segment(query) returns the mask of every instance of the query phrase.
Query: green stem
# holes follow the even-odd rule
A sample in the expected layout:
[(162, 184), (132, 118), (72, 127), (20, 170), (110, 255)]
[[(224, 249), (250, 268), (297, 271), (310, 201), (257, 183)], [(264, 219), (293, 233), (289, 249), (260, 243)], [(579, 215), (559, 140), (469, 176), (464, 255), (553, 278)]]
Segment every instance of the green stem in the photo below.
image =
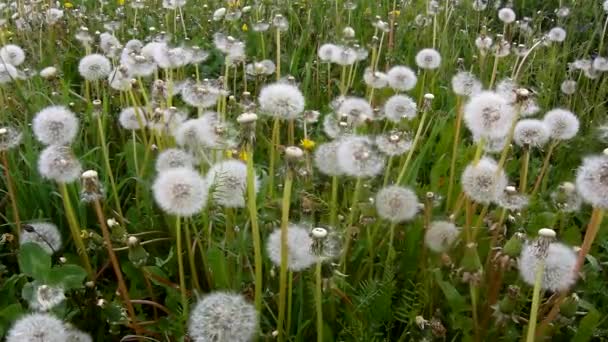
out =
[(529, 166), (530, 154), (529, 147), (524, 147), (523, 154), (523, 161), (521, 167), (521, 173), (519, 189), (522, 194), (525, 194), (527, 190), (527, 182), (528, 170)]
[(530, 317), (529, 322), (526, 340), (526, 342), (535, 342), (535, 332), (536, 328), (538, 311), (540, 303), (540, 296), (541, 286), (544, 270), (544, 260), (540, 259), (536, 265), (535, 280), (533, 291), (533, 296), (532, 300)]
[(274, 197), (274, 178), (276, 159), (276, 150), (280, 142), (279, 140), (280, 120), (277, 118), (275, 118), (273, 124), (271, 141), (270, 152), (270, 156), (268, 174), (268, 193), (270, 198), (273, 199)]
[(322, 262), (317, 260), (315, 271), (315, 297), (317, 321), (317, 342), (323, 342), (323, 319), (322, 296)]
[(285, 178), (282, 201), (281, 230), (281, 252), (280, 275), (279, 302), (279, 311), (277, 327), (279, 334), (279, 341), (286, 341), (284, 323), (286, 306), (287, 274), (288, 255), (289, 251), (288, 240), (289, 213), (291, 198), (291, 193), (293, 181), (293, 170), (288, 170)]
[(336, 176), (332, 176), (331, 194), (330, 207), (330, 226), (335, 229), (337, 222), (337, 206), (338, 190), (339, 184), (338, 177)]
[(262, 309), (262, 271), (262, 258), (260, 234), (258, 223), (255, 184), (255, 172), (253, 162), (254, 147), (248, 143), (247, 162), (247, 204), (251, 223), (254, 253), (255, 275), (255, 306), (259, 313)]
[(341, 262), (342, 268), (342, 273), (346, 273), (347, 262), (347, 258), (352, 238), (351, 229), (355, 219), (357, 212), (357, 205), (360, 195), (362, 184), (362, 178), (358, 177), (356, 181), (351, 202), (351, 208), (347, 224), (345, 228), (346, 234)]
[(176, 219), (176, 243), (178, 263), (178, 267), (180, 288), (182, 307), (183, 317), (187, 317), (188, 313), (188, 301), (186, 289), (185, 274), (184, 269), (182, 249), (181, 223), (181, 217), (177, 216)]
[(457, 96), (457, 113), (455, 125), (454, 140), (452, 148), (452, 153), (450, 167), (450, 172), (446, 204), (446, 209), (451, 207), (451, 202), (452, 200), (454, 183), (455, 179), (456, 161), (459, 148), (460, 133), (462, 120), (463, 112), (462, 100), (460, 96)]
[(109, 159), (109, 154), (102, 122), (101, 117), (102, 114), (98, 114), (97, 119), (98, 129), (104, 163), (106, 170), (109, 179), (113, 197), (117, 212), (119, 215), (119, 219), (124, 226), (124, 218), (121, 207), (120, 200), (116, 186), (114, 178), (113, 173)]
[(414, 152), (420, 139), (425, 123), (429, 110), (425, 109), (422, 116), (415, 136), (410, 149), (408, 152), (406, 159), (403, 165), (396, 181), (396, 184), (400, 184), (402, 181), (408, 168), (412, 158)]

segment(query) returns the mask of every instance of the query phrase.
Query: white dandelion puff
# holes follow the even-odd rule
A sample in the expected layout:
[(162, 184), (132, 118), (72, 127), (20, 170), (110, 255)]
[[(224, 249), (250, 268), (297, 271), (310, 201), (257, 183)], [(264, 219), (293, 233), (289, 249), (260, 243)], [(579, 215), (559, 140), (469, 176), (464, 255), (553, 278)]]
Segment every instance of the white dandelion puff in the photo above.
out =
[[(237, 160), (227, 160), (215, 164), (210, 168), (207, 174), (207, 182), (210, 186), (211, 196), (214, 202), (221, 206), (229, 208), (241, 208), (245, 207), (247, 184), (247, 167), (244, 162)], [(254, 177), (254, 188), (257, 193), (259, 186), (259, 181), (258, 177)]]
[(451, 82), (454, 93), (461, 96), (469, 96), (474, 95), (482, 91), (482, 87), (481, 83), (471, 72), (462, 71), (454, 75)]
[[(313, 241), (308, 230), (298, 225), (293, 224), (289, 224), (287, 231), (287, 245), (288, 249), (287, 262), (287, 268), (292, 271), (296, 272), (301, 271), (311, 266), (317, 261), (317, 257), (312, 253)], [(281, 263), (281, 229), (276, 229), (267, 237), (266, 250), (269, 258), (273, 264), (280, 267)]]
[(339, 141), (333, 141), (327, 143), (321, 144), (315, 149), (314, 156), (314, 164), (321, 173), (328, 176), (337, 176), (343, 174), (337, 159), (337, 150), (339, 146)]
[(22, 140), (23, 135), (22, 132), (15, 128), (10, 126), (0, 127), (0, 151), (7, 151), (16, 147), (20, 145)]
[(17, 79), (21, 79), (22, 77), (19, 70), (16, 69), (13, 65), (9, 64), (0, 64), (0, 84), (6, 84), (11, 82)]
[(546, 113), (543, 119), (548, 128), (552, 139), (559, 140), (567, 140), (573, 138), (578, 133), (579, 127), (579, 119), (571, 112), (567, 110), (557, 108), (559, 109), (554, 109)]
[(365, 84), (371, 88), (380, 89), (386, 87), (388, 83), (388, 77), (385, 73), (378, 71), (374, 71), (369, 67), (365, 69), (363, 77)]
[(586, 157), (578, 168), (576, 180), (576, 189), (584, 201), (597, 208), (608, 209), (608, 154)]
[(466, 167), (462, 175), (461, 182), (464, 193), (470, 198), (476, 202), (486, 204), (495, 201), (503, 189), (507, 186), (508, 182), (505, 172), (501, 169), (499, 170), (497, 163), (492, 159), (488, 157), (484, 157), (476, 164), (471, 164)]
[[(572, 248), (561, 243), (553, 242), (548, 245), (543, 263), (544, 267), (541, 284), (542, 288), (549, 291), (556, 292), (566, 290), (576, 283), (576, 275), (574, 271), (577, 257)], [(536, 271), (539, 265), (540, 257), (539, 258), (538, 246), (534, 243), (527, 243), (523, 248), (518, 261), (519, 272), (522, 279), (531, 286), (535, 284)]]
[(74, 328), (70, 327), (68, 327), (66, 331), (66, 337), (67, 335), (65, 342), (93, 342), (92, 338), (89, 334)]
[(66, 330), (62, 321), (49, 314), (43, 313), (33, 313), (23, 316), (17, 320), (8, 332), (6, 338), (6, 342), (42, 341), (47, 342), (65, 342), (67, 337)]
[(119, 117), (119, 122), (121, 126), (125, 129), (130, 130), (139, 130), (145, 128), (147, 125), (147, 118), (145, 114), (145, 109), (140, 107), (128, 107), (120, 111)]
[(447, 252), (457, 239), (460, 233), (460, 229), (450, 222), (446, 221), (435, 221), (430, 224), (430, 228), (426, 231), (424, 239), (426, 247), (436, 253), (440, 253)]
[(96, 81), (105, 78), (111, 73), (112, 67), (110, 60), (106, 57), (100, 54), (91, 54), (82, 58), (79, 63), (78, 68), (80, 74), (85, 80), (92, 81)]
[(19, 237), (20, 238), (19, 242), (21, 245), (27, 243), (34, 243), (38, 245), (49, 254), (53, 254), (61, 249), (62, 243), (62, 238), (57, 226), (51, 223), (41, 222), (25, 224)]
[(56, 67), (50, 66), (42, 69), (39, 73), (40, 77), (44, 78), (45, 79), (51, 79), (57, 76), (58, 72)]
[(368, 121), (373, 119), (374, 115), (373, 110), (371, 106), (368, 101), (362, 98), (354, 97), (346, 97), (341, 103), (337, 110), (337, 114), (340, 116), (345, 116), (348, 122), (358, 125), (362, 124)]
[(36, 287), (33, 300), (29, 303), (31, 309), (39, 311), (47, 311), (60, 304), (66, 299), (64, 289), (58, 286), (51, 286), (43, 284)]
[(564, 212), (570, 213), (579, 211), (581, 209), (583, 201), (574, 183), (568, 182), (564, 182), (558, 186), (557, 190), (551, 193), (551, 199), (555, 205), (558, 209)]
[(505, 98), (493, 92), (485, 91), (473, 96), (464, 107), (464, 122), (472, 133), (477, 136), (492, 138), (505, 136), (509, 130), (515, 115), (515, 111)]
[(260, 110), (264, 113), (273, 117), (283, 119), (295, 119), (298, 115), (304, 111), (305, 101), (303, 94), (297, 87), (289, 84), (281, 83), (274, 83), (264, 87), (260, 92), (258, 99), (260, 106)]
[(441, 62), (441, 56), (437, 50), (429, 48), (425, 48), (418, 52), (415, 58), (416, 63), (420, 68), (425, 69), (436, 69), (440, 66)]
[(364, 136), (353, 136), (342, 139), (337, 150), (337, 159), (340, 167), (346, 175), (357, 177), (372, 177), (381, 173), (384, 167), (385, 159), (381, 154), (376, 151), (373, 141), (369, 138)]
[(414, 88), (417, 82), (417, 77), (414, 71), (409, 68), (405, 66), (393, 66), (387, 73), (387, 79), (389, 86), (395, 90), (402, 91), (408, 91)]
[(332, 44), (327, 43), (320, 46), (317, 53), (320, 60), (324, 62), (332, 62), (334, 59), (338, 51), (337, 46), (333, 44)]
[(36, 139), (44, 144), (51, 145), (59, 145), (70, 144), (75, 138), (78, 133), (79, 126), (79, 122), (74, 113), (64, 106), (49, 106), (38, 112), (34, 118), (32, 124), (33, 131)]
[(548, 128), (544, 121), (533, 119), (525, 119), (517, 122), (515, 127), (513, 139), (516, 144), (521, 147), (525, 146), (534, 147), (541, 147), (547, 143), (550, 137)]
[(169, 214), (185, 217), (189, 217), (198, 213), (205, 207), (208, 196), (208, 185), (204, 179), (194, 170), (187, 168), (174, 168), (159, 173), (152, 187), (154, 197), (157, 203), (163, 210)]
[(155, 168), (157, 172), (162, 172), (170, 169), (179, 168), (193, 168), (197, 163), (193, 156), (187, 152), (183, 150), (175, 148), (170, 148), (161, 152), (158, 156), (155, 163)]
[(22, 64), (25, 60), (25, 53), (22, 48), (16, 45), (12, 44), (8, 44), (0, 48), (0, 58), (3, 63), (10, 64), (16, 67)]
[(554, 27), (548, 32), (547, 37), (550, 41), (555, 42), (561, 43), (562, 42), (566, 39), (566, 32), (563, 28), (559, 27)]
[(393, 185), (385, 187), (379, 190), (375, 197), (375, 205), (378, 216), (391, 222), (392, 223), (398, 223), (411, 220), (415, 217), (419, 210), (419, 204), (418, 199), (414, 191), (407, 187)]
[(498, 11), (498, 16), (501, 21), (506, 24), (508, 24), (513, 23), (516, 19), (516, 15), (514, 11), (510, 8), (503, 8)]
[(386, 118), (390, 121), (397, 123), (404, 119), (410, 120), (414, 119), (417, 115), (417, 106), (415, 101), (411, 98), (409, 96), (396, 94), (390, 97), (386, 102), (384, 106), (384, 114)]
[(413, 142), (410, 135), (404, 132), (393, 131), (380, 135), (378, 135), (375, 140), (376, 145), (380, 151), (389, 156), (398, 156), (403, 154), (407, 152), (411, 149)]
[(81, 173), (82, 168), (80, 163), (73, 153), (70, 147), (59, 145), (51, 145), (44, 149), (40, 154), (38, 160), (38, 170), (41, 176), (47, 179), (53, 180), (60, 183), (69, 183), (78, 179)]

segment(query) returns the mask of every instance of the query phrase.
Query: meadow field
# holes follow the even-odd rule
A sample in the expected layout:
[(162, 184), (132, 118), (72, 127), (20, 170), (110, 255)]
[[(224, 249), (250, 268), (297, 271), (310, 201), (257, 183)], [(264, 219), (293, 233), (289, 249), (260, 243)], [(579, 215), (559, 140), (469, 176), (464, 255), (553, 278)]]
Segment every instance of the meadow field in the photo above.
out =
[(306, 341), (608, 341), (608, 171), (608, 0), (0, 0), (0, 339), (10, 342), (172, 341), (199, 342)]

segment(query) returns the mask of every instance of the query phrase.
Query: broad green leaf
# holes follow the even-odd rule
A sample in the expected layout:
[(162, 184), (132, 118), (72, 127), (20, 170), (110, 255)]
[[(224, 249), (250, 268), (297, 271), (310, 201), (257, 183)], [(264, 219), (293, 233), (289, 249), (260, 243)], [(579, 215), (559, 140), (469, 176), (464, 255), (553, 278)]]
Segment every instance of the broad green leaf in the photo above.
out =
[(85, 270), (81, 267), (77, 265), (71, 264), (68, 264), (56, 267), (51, 270), (48, 276), (47, 281), (49, 285), (60, 285), (66, 290), (80, 288), (83, 286), (83, 282), (87, 274)]
[(468, 310), (465, 299), (457, 290), (452, 284), (448, 282), (443, 280), (441, 275), (440, 270), (434, 270), (435, 278), (438, 285), (441, 289), (448, 302), (454, 313), (456, 313)]
[(593, 336), (593, 333), (600, 320), (602, 316), (597, 310), (592, 310), (582, 319), (577, 329), (577, 332), (572, 341), (575, 342), (583, 342), (590, 341)]
[(51, 268), (51, 256), (44, 251), (40, 246), (34, 243), (26, 243), (21, 246), (18, 257), (18, 261), (21, 272), (38, 280), (44, 280)]

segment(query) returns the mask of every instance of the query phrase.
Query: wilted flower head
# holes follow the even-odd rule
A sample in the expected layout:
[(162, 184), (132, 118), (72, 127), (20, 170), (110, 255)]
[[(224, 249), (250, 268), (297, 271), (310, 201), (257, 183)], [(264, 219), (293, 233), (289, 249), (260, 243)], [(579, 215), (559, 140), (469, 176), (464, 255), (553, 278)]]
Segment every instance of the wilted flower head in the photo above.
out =
[(420, 68), (425, 69), (436, 69), (440, 66), (441, 62), (441, 56), (437, 50), (429, 48), (425, 48), (418, 52), (415, 58), (416, 63)]
[(397, 94), (390, 97), (386, 102), (384, 106), (384, 114), (386, 118), (390, 121), (397, 123), (404, 119), (410, 120), (414, 119), (417, 115), (417, 106), (415, 101), (408, 96), (402, 95)]
[(430, 224), (430, 228), (426, 231), (424, 239), (426, 245), (430, 250), (434, 252), (439, 253), (447, 252), (452, 245), (456, 240), (460, 233), (460, 229), (450, 222), (446, 221), (435, 221)]
[(373, 110), (368, 101), (362, 98), (356, 97), (348, 97), (343, 100), (337, 110), (338, 117), (345, 117), (349, 123), (353, 123), (355, 125), (359, 125), (364, 123), (369, 120), (373, 119)]
[(464, 108), (464, 121), (468, 128), (474, 135), (492, 138), (506, 136), (511, 126), (515, 113), (513, 107), (509, 104), (505, 98), (493, 92), (488, 91), (484, 91), (472, 97)]
[(394, 223), (398, 223), (410, 220), (414, 218), (418, 212), (419, 208), (418, 203), (419, 205), (418, 199), (414, 191), (409, 188), (394, 185), (382, 188), (376, 195), (375, 200), (376, 211), (380, 217)]
[[(294, 224), (289, 224), (287, 232), (287, 242), (288, 252), (287, 265), (288, 269), (295, 272), (304, 270), (312, 265), (317, 261), (317, 257), (312, 253), (313, 241), (309, 233), (309, 230), (301, 226)], [(267, 237), (266, 248), (268, 256), (274, 265), (280, 266), (281, 262), (281, 229), (276, 229)]]
[(513, 23), (516, 19), (516, 15), (514, 11), (510, 8), (503, 8), (498, 11), (498, 16), (500, 20), (506, 24)]
[(179, 168), (193, 168), (197, 163), (193, 156), (187, 152), (183, 150), (176, 148), (170, 148), (161, 152), (156, 159), (155, 168), (157, 172), (162, 172), (170, 169)]
[(597, 208), (608, 209), (608, 154), (604, 153), (603, 155), (585, 157), (582, 164), (577, 171), (576, 188), (585, 202), (586, 202)]
[(559, 27), (556, 27), (551, 29), (547, 35), (548, 40), (554, 42), (563, 42), (566, 38), (566, 32), (563, 28)]
[(22, 138), (22, 133), (14, 127), (9, 126), (0, 127), (0, 151), (7, 151), (18, 146), (21, 142)]
[[(210, 168), (207, 174), (207, 182), (210, 186), (211, 195), (214, 202), (221, 206), (229, 208), (241, 208), (245, 207), (245, 197), (247, 186), (247, 167), (244, 162), (237, 160), (227, 160), (215, 164)], [(259, 180), (254, 175), (254, 189), (257, 191), (259, 187)]]
[(513, 140), (518, 146), (541, 147), (547, 143), (549, 139), (549, 130), (544, 121), (533, 119), (525, 119), (517, 122), (514, 132)]
[(411, 149), (412, 145), (412, 140), (410, 135), (404, 132), (398, 131), (392, 131), (387, 133), (377, 136), (375, 142), (379, 150), (389, 156), (398, 156), (403, 154)]
[(553, 109), (545, 114), (543, 120), (549, 130), (551, 138), (557, 140), (567, 140), (573, 138), (578, 133), (579, 125), (579, 119), (571, 112), (564, 109)]
[(51, 145), (59, 145), (70, 144), (78, 134), (79, 122), (74, 113), (64, 106), (49, 106), (37, 113), (33, 120), (32, 125), (33, 131), (36, 139), (44, 144)]
[(364, 136), (350, 136), (341, 140), (337, 150), (337, 159), (341, 170), (347, 175), (357, 177), (372, 177), (377, 175), (382, 172), (385, 163), (385, 159), (381, 154), (377, 153), (372, 140)]
[[(535, 241), (525, 245), (518, 260), (518, 264), (520, 275), (524, 281), (530, 285), (534, 285), (536, 273), (538, 267), (541, 260), (544, 267), (541, 285), (543, 289), (554, 292), (562, 291), (571, 287), (576, 281), (576, 275), (574, 271), (577, 257), (572, 248), (561, 243), (555, 242), (551, 242), (545, 247), (539, 247), (539, 241), (545, 237), (541, 237)], [(539, 249), (545, 249), (544, 251)]]
[(119, 122), (122, 127), (128, 130), (137, 130), (145, 128), (147, 125), (147, 119), (145, 113), (145, 109), (141, 107), (127, 107), (122, 110), (119, 115)]
[(393, 66), (387, 73), (387, 78), (389, 86), (395, 90), (402, 91), (408, 91), (414, 88), (417, 82), (417, 77), (415, 73), (409, 68), (405, 66)]
[(53, 180), (60, 183), (69, 183), (77, 180), (81, 172), (81, 165), (77, 158), (74, 155), (70, 147), (59, 145), (51, 145), (44, 149), (40, 154), (38, 161), (38, 170), (41, 176), (47, 179)]
[(41, 313), (33, 313), (23, 316), (17, 320), (8, 332), (6, 338), (6, 342), (45, 341), (53, 342), (66, 341), (67, 336), (65, 327), (62, 321), (49, 314)]
[(458, 95), (465, 96), (469, 96), (474, 95), (482, 91), (482, 87), (481, 83), (472, 73), (465, 71), (461, 71), (456, 74), (452, 79), (452, 88), (454, 92)]
[(81, 176), (81, 190), (80, 195), (82, 202), (89, 203), (101, 200), (105, 197), (105, 192), (103, 186), (99, 180), (98, 173), (94, 170), (88, 170), (83, 172)]
[(24, 62), (25, 58), (25, 53), (22, 48), (16, 45), (12, 44), (8, 44), (0, 48), (0, 57), (2, 64), (7, 63), (5, 64), (10, 64), (14, 66), (19, 66)]
[(62, 244), (62, 238), (57, 226), (51, 223), (41, 222), (23, 224), (22, 231), (19, 236), (20, 240), (20, 244), (30, 243), (36, 243), (49, 254), (53, 254), (61, 248)]
[(95, 81), (100, 80), (107, 77), (110, 73), (112, 69), (112, 65), (108, 58), (100, 54), (91, 54), (82, 58), (79, 63), (78, 69), (81, 76), (86, 80), (91, 81)]
[(570, 182), (562, 182), (558, 187), (556, 191), (551, 194), (551, 198), (556, 207), (560, 210), (566, 212), (575, 212), (579, 211), (582, 205), (582, 199), (577, 190), (575, 185)]
[(194, 215), (201, 211), (206, 205), (208, 194), (208, 185), (204, 179), (195, 171), (188, 168), (174, 168), (159, 173), (152, 187), (155, 199), (158, 205), (166, 212), (173, 215), (185, 217), (189, 217)]
[(31, 309), (38, 311), (47, 311), (58, 305), (66, 299), (64, 289), (58, 286), (51, 286), (43, 284), (36, 287), (34, 295), (32, 299), (29, 304)]
[(492, 159), (488, 157), (484, 157), (476, 164), (471, 164), (466, 167), (462, 175), (461, 181), (463, 190), (466, 195), (476, 202), (486, 204), (495, 201), (502, 191), (507, 185), (508, 181), (506, 176), (504, 170), (499, 170), (497, 163)]
[(380, 89), (386, 87), (388, 83), (388, 77), (385, 73), (378, 71), (374, 71), (369, 67), (365, 69), (363, 77), (365, 84), (371, 88)]
[(337, 150), (339, 146), (340, 142), (338, 141), (332, 141), (320, 145), (315, 149), (314, 156), (314, 163), (321, 173), (330, 176), (337, 176), (343, 174), (337, 159)]
[(247, 302), (243, 296), (239, 294), (218, 291), (207, 295), (200, 299), (191, 311), (188, 326), (188, 334), (194, 342), (223, 341), (246, 342), (253, 340), (258, 327), (258, 313), (253, 305)]
[(260, 106), (260, 110), (264, 113), (276, 118), (285, 119), (294, 119), (304, 110), (305, 100), (303, 94), (296, 86), (284, 83), (274, 83), (264, 87), (260, 92), (258, 99)]

